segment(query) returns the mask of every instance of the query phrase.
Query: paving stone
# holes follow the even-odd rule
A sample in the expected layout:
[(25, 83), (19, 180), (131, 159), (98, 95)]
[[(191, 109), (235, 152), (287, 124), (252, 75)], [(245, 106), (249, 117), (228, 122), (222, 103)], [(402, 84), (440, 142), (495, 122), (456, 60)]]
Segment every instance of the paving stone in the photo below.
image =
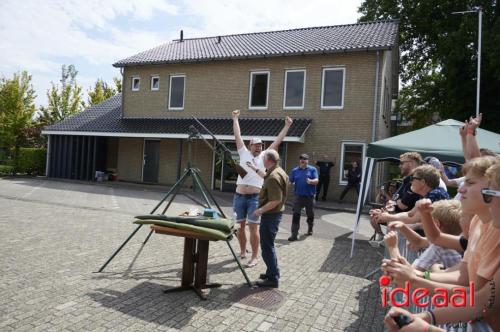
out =
[[(383, 331), (383, 318), (385, 311), (380, 308), (377, 282), (363, 279), (363, 275), (379, 266), (380, 254), (363, 242), (357, 243), (354, 259), (349, 258), (351, 241), (348, 237), (353, 215), (318, 211), (314, 235), (293, 243), (287, 241), (291, 223), (291, 213), (287, 210), (279, 229), (276, 246), (282, 276), (279, 290), (285, 294), (284, 303), (274, 311), (231, 302), (234, 292), (244, 285), (245, 281), (224, 242), (211, 242), (209, 254), (209, 281), (223, 283), (223, 288), (211, 290), (208, 301), (202, 301), (192, 292), (163, 294), (164, 289), (179, 286), (182, 268), (183, 239), (154, 234), (146, 245), (141, 246), (150, 229), (143, 227), (102, 273), (94, 273), (136, 227), (132, 223), (134, 216), (149, 212), (166, 193), (157, 187), (139, 186), (116, 183), (96, 184), (35, 178), (0, 178), (0, 254), (0, 331), (178, 331), (329, 331), (338, 330), (361, 331), (368, 326), (371, 331)], [(193, 201), (180, 194), (171, 207), (171, 214), (178, 214), (193, 206)], [(231, 215), (231, 195), (215, 193), (227, 215)], [(263, 261), (255, 268), (246, 271), (253, 282), (265, 268)], [(233, 239), (232, 244), (236, 250), (238, 243)]]

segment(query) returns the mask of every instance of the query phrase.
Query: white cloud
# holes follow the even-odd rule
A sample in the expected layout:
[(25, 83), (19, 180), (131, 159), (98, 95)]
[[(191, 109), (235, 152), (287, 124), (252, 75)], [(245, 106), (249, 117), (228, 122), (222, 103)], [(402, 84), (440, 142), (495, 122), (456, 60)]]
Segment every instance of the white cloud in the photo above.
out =
[[(127, 1), (113, 0), (68, 1), (64, 0), (41, 1), (33, 0), (18, 1), (14, 0), (2, 0), (0, 6), (0, 75), (10, 76), (14, 71), (27, 70), (33, 75), (34, 84), (39, 96), (37, 100), (43, 103), (45, 99), (45, 92), (51, 81), (57, 82), (60, 76), (60, 66), (64, 63), (86, 62), (96, 66), (108, 66), (120, 59), (164, 42), (164, 36), (158, 32), (136, 29), (134, 24), (129, 28), (123, 30), (113, 26), (113, 21), (120, 16), (130, 18), (134, 23), (148, 20), (157, 12), (173, 15), (177, 14), (178, 8), (164, 0), (131, 0)], [(88, 80), (79, 75), (77, 79), (83, 83)]]
[(278, 1), (268, 0), (220, 0), (216, 1), (210, 0), (188, 0), (180, 14), (194, 15), (199, 18), (196, 27), (187, 27), (185, 37), (192, 37), (209, 36), (226, 34), (252, 32), (283, 29), (355, 23), (359, 17), (357, 10), (361, 3), (361, 0), (342, 1), (338, 0), (282, 0)]
[[(76, 64), (80, 73), (77, 78), (86, 91), (95, 79), (101, 77), (109, 81), (112, 77), (103, 77), (102, 72), (112, 75), (111, 64), (115, 61), (161, 44), (178, 37), (178, 30), (183, 29), (185, 38), (324, 25), (331, 25), (356, 22), (358, 16), (357, 9), (362, 0), (345, 1), (333, 0), (193, 0), (172, 2), (175, 0), (22, 0), (0, 0), (0, 75), (11, 76), (14, 71), (27, 70), (33, 75), (33, 81), (38, 94), (38, 103), (45, 103), (45, 91), (50, 85), (50, 81), (59, 82), (61, 64)], [(180, 24), (171, 30), (163, 31), (147, 29), (141, 26), (155, 26), (154, 22), (158, 26), (170, 26)], [(166, 20), (165, 24), (150, 21), (154, 18)], [(130, 22), (124, 27), (125, 18)]]

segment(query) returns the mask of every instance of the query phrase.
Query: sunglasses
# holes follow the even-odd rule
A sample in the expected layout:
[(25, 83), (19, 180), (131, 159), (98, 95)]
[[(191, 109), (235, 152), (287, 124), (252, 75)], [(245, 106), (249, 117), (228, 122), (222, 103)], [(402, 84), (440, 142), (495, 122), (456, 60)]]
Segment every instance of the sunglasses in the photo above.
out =
[(308, 160), (308, 158), (304, 158), (300, 157), (299, 160)]
[(481, 190), (481, 193), (483, 197), (484, 202), (487, 203), (491, 203), (493, 197), (500, 197), (500, 191), (496, 190), (494, 190), (487, 188), (485, 188)]
[(410, 182), (414, 180), (422, 180), (422, 178), (414, 176), (410, 176)]

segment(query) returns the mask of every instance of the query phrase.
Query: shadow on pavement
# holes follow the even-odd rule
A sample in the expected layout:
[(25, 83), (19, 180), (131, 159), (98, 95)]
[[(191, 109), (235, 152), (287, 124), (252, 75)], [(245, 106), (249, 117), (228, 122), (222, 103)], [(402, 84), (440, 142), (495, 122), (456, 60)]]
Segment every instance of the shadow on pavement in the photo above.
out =
[[(374, 248), (369, 245), (367, 241), (356, 241), (354, 254), (351, 260), (350, 255), (352, 240), (349, 236), (353, 233), (349, 232), (335, 238), (330, 252), (320, 268), (319, 272), (325, 272), (342, 274), (362, 278), (367, 274), (376, 269), (380, 266), (383, 255), (383, 250)], [(383, 320), (386, 310), (381, 307), (379, 286), (377, 280), (365, 286), (355, 295), (358, 302), (357, 309), (350, 312), (358, 318), (344, 330), (349, 331), (383, 331)]]
[(210, 293), (208, 301), (201, 301), (193, 291), (187, 291), (166, 294), (162, 292), (168, 288), (162, 285), (146, 281), (132, 288), (125, 292), (104, 288), (97, 289), (92, 292), (87, 294), (92, 300), (107, 308), (110, 308), (129, 316), (141, 319), (141, 320), (178, 329), (190, 324), (193, 317), (197, 312), (194, 308), (202, 308), (206, 310), (222, 310), (227, 308), (233, 304), (227, 300), (234, 291), (237, 286), (226, 288), (212, 289)]

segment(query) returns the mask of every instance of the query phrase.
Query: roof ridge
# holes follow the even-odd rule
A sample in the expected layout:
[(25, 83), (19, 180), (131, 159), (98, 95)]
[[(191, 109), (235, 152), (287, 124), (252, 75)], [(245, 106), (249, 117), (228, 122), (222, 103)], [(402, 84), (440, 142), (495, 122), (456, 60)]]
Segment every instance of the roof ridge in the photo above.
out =
[[(190, 40), (194, 40), (215, 39), (219, 37), (224, 38), (222, 37), (244, 36), (248, 35), (269, 34), (275, 33), (295, 31), (308, 30), (329, 28), (338, 27), (354, 26), (359, 25), (364, 25), (380, 23), (394, 23), (400, 21), (396, 19), (386, 19), (384, 20), (379, 20), (360, 22), (335, 25), (318, 26), (308, 27), (296, 28), (277, 30), (270, 30), (258, 32), (237, 33), (233, 34), (223, 35), (216, 35), (205, 37), (183, 38), (183, 41)], [(180, 39), (174, 39), (169, 42), (163, 43), (162, 45), (176, 41), (180, 41)]]

